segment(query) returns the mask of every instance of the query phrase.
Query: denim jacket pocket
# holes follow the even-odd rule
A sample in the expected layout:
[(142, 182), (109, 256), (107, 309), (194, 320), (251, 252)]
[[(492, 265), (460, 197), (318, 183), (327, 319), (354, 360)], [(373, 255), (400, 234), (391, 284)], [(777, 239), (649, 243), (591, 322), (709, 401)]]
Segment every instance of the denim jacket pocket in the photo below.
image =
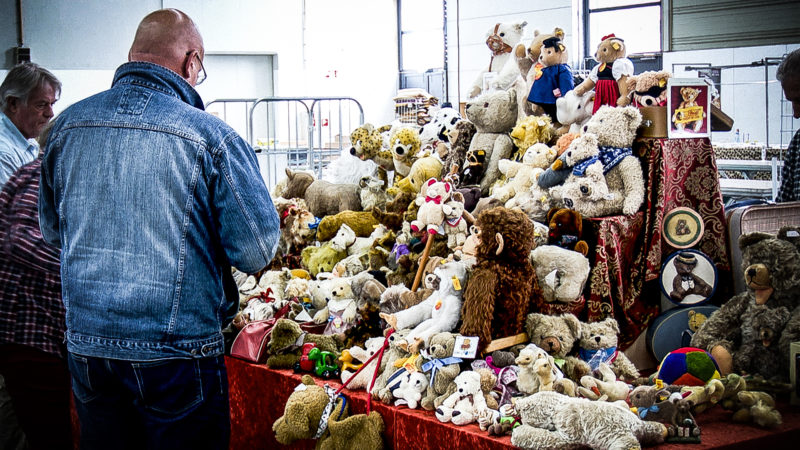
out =
[(144, 407), (154, 412), (169, 415), (179, 415), (199, 405), (203, 400), (203, 386), (199, 360), (174, 359), (132, 363), (132, 367), (139, 387), (141, 399)]

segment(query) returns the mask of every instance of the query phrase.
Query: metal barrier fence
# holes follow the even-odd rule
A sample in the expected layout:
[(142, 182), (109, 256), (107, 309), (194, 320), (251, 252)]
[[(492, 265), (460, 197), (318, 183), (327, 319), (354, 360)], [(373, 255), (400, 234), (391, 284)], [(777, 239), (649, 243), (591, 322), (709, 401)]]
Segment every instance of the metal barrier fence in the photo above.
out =
[(268, 187), (272, 188), (283, 175), (285, 168), (310, 171), (321, 177), (323, 168), (350, 146), (349, 137), (350, 132), (364, 123), (363, 108), (357, 100), (349, 97), (267, 97), (258, 99), (218, 99), (206, 103), (206, 110), (219, 117), (247, 139), (257, 152), (262, 174)]

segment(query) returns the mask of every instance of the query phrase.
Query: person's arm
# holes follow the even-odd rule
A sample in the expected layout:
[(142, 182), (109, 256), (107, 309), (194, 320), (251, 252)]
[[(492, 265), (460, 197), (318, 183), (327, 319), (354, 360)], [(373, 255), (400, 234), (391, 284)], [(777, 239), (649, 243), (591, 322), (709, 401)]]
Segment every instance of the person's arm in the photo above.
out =
[(0, 153), (0, 187), (1, 189), (10, 178), (19, 166), (18, 162), (8, 153)]
[(54, 177), (55, 152), (51, 150), (51, 145), (47, 145), (41, 165), (41, 170), (38, 200), (39, 226), (42, 237), (45, 242), (57, 248), (61, 248), (59, 223), (59, 219), (54, 190), (53, 191)]
[(800, 174), (796, 173), (800, 170), (800, 130), (798, 130), (792, 139), (787, 149), (786, 156), (781, 172), (782, 181), (775, 202), (784, 202), (800, 200), (800, 192), (796, 192), (796, 186), (798, 182), (797, 178)]
[(213, 201), (220, 240), (231, 265), (246, 273), (255, 273), (267, 266), (273, 258), (277, 247), (280, 232), (278, 215), (260, 172), (255, 152), (239, 135), (233, 133), (224, 141), (223, 148), (212, 150), (214, 170), (214, 175), (210, 180), (210, 190), (214, 196)]

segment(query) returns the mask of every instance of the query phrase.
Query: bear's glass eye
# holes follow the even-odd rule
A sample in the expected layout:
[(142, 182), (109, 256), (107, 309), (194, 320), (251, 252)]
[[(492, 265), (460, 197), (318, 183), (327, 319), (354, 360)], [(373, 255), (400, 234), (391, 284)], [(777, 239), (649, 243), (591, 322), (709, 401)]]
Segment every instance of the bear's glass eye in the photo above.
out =
[(489, 103), (487, 102), (483, 104), (484, 108), (488, 108), (489, 107)]
[(500, 37), (504, 37), (505, 35), (504, 31), (503, 33), (502, 31), (499, 35)]

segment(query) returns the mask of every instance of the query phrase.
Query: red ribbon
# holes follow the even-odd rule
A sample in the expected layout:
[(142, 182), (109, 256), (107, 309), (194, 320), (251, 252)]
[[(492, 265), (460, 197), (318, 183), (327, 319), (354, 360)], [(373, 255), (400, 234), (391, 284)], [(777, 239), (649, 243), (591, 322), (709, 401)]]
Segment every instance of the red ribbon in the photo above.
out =
[(609, 38), (614, 38), (616, 37), (614, 33), (612, 33), (602, 37), (601, 40), (602, 41), (604, 41)]
[(441, 204), (441, 196), (433, 197), (426, 196), (425, 202), (433, 202), (438, 205), (439, 204)]
[(362, 366), (336, 390), (334, 396), (339, 394), (350, 382), (355, 376), (365, 368), (374, 358), (378, 357), (378, 359), (373, 376), (368, 388), (367, 405), (366, 414), (369, 415), (371, 410), (371, 402), (372, 398), (371, 391), (373, 387), (379, 371), (382, 358), (385, 350), (389, 345), (389, 337), (394, 333), (394, 329), (388, 329), (384, 342), (380, 350), (371, 356), (368, 360), (364, 362)]

